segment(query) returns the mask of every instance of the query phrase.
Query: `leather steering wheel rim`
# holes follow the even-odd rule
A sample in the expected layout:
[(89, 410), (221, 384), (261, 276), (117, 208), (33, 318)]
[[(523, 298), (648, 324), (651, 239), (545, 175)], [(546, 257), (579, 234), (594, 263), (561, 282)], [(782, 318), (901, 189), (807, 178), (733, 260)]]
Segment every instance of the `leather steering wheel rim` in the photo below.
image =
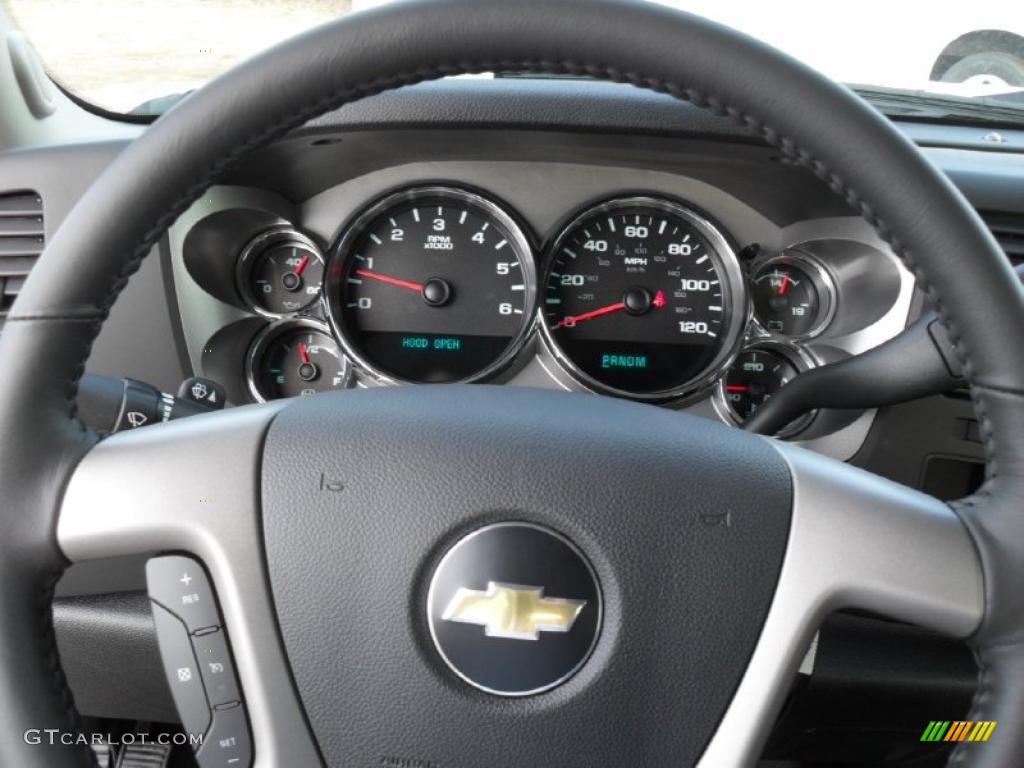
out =
[(441, 0), (397, 4), (339, 20), (271, 49), (217, 79), (162, 117), (118, 157), (77, 204), (40, 257), (0, 336), (0, 480), (4, 501), (0, 520), (0, 712), (10, 735), (0, 743), (0, 763), (27, 766), (93, 765), (89, 747), (26, 747), (20, 734), (35, 727), (76, 731), (79, 720), (56, 653), (50, 610), (53, 587), (68, 563), (56, 535), (63, 495), (75, 468), (99, 439), (76, 419), (75, 392), (93, 342), (119, 292), (172, 222), (237, 159), (332, 108), (389, 89), (442, 76), (499, 69), (583, 75), (623, 82), (673, 95), (738, 121), (820, 179), (872, 225), (909, 267), (942, 315), (971, 385), (987, 456), (987, 479), (981, 492), (954, 505), (978, 551), (985, 582), (984, 618), (971, 639), (980, 666), (979, 689), (968, 720), (999, 720), (998, 737), (985, 744), (962, 744), (952, 763), (995, 768), (1015, 762), (1024, 744), (1024, 592), (1018, 589), (1024, 569), (1024, 345), (1010, 344), (1024, 324), (1024, 296), (1002, 252), (963, 196), (892, 125), (849, 91), (777, 51), (714, 23), (665, 8), (620, 0)]

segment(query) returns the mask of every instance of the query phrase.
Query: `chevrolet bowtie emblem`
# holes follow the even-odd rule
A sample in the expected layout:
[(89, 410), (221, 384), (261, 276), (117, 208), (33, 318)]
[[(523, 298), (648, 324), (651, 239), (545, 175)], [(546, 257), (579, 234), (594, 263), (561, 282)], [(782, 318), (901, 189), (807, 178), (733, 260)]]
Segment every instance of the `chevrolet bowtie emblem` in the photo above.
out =
[(543, 597), (544, 588), (506, 584), (489, 581), (486, 591), (458, 588), (442, 615), (443, 620), (484, 626), (486, 636), (522, 640), (538, 640), (540, 631), (568, 633), (587, 601), (583, 600)]

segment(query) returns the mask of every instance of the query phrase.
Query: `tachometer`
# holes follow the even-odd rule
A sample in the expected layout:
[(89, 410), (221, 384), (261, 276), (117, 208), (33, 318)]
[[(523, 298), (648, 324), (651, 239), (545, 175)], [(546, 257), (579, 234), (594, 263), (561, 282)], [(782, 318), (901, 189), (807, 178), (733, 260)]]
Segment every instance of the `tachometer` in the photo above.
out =
[(499, 206), (475, 193), (448, 187), (422, 187), (390, 195), (359, 216), (347, 230), (332, 257), (328, 272), (327, 303), (330, 320), (348, 355), (365, 369), (384, 381), (447, 382), (479, 380), (497, 372), (514, 356), (531, 329), (536, 292), (534, 269), (529, 241), (514, 220)]
[(735, 352), (746, 318), (746, 298), (737, 256), (722, 233), (702, 215), (671, 201), (642, 197), (614, 200), (591, 208), (571, 222), (555, 240), (547, 256), (542, 301), (543, 334), (558, 359), (576, 378), (592, 388), (639, 399), (676, 399), (697, 391), (714, 380)]

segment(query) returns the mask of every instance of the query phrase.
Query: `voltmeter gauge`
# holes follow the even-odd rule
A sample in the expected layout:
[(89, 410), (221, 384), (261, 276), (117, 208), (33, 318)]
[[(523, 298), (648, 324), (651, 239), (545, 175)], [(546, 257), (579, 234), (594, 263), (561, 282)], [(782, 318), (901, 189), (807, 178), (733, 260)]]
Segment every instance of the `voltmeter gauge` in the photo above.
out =
[(755, 318), (762, 327), (770, 333), (791, 338), (808, 338), (819, 334), (826, 328), (834, 313), (836, 304), (836, 293), (833, 281), (828, 271), (815, 260), (796, 252), (787, 252), (755, 266), (752, 276), (752, 296)]

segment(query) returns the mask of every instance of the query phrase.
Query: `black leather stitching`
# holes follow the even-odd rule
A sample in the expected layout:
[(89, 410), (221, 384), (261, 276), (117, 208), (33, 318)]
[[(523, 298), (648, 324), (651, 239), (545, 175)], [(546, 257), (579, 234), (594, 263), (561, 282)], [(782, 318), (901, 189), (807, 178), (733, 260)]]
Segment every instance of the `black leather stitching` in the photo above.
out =
[(994, 385), (973, 382), (973, 386), (978, 389), (1000, 394), (1024, 398), (1024, 389), (998, 386)]
[[(972, 650), (978, 670), (976, 680), (976, 686), (967, 718), (969, 720), (986, 719), (979, 716), (988, 700), (989, 693), (990, 670), (984, 658), (983, 651), (980, 647), (974, 647)], [(969, 528), (963, 514), (964, 509), (973, 509), (987, 498), (979, 492), (965, 499), (952, 502), (948, 505), (960, 519), (965, 528)], [(965, 743), (960, 743), (954, 749), (949, 758), (947, 768), (953, 768), (964, 764), (967, 758), (967, 748)], [(988, 575), (984, 567), (981, 567), (982, 582), (982, 595), (988, 595)], [(969, 537), (979, 563), (983, 562), (982, 554), (979, 549), (977, 540), (973, 535)]]
[(90, 310), (77, 315), (73, 315), (58, 313), (35, 313), (27, 315), (21, 315), (8, 317), (6, 322), (46, 321), (57, 322), (93, 322), (99, 319), (105, 318), (105, 316), (95, 310)]
[[(60, 702), (67, 720), (67, 727), (70, 733), (80, 733), (81, 716), (74, 703), (73, 696), (60, 661), (53, 622), (52, 603), (56, 586), (63, 573), (65, 567), (61, 566), (50, 573), (40, 592), (39, 598), (41, 609), (41, 626), (36, 636), (41, 637), (47, 654), (47, 664), (49, 669), (51, 690)], [(98, 768), (98, 761), (96, 756), (87, 744), (82, 744), (77, 747), (81, 758), (82, 765), (91, 768)]]
[[(970, 710), (965, 718), (971, 721), (985, 719), (979, 716), (988, 702), (991, 688), (990, 684), (992, 678), (991, 667), (985, 660), (983, 651), (977, 649), (974, 654), (979, 671), (977, 681), (977, 685)], [(948, 761), (948, 768), (964, 765), (969, 757), (968, 742), (960, 742), (955, 747)]]
[[(956, 322), (916, 261), (872, 207), (837, 174), (811, 153), (763, 122), (741, 110), (691, 88), (604, 65), (540, 60), (534, 61), (492, 61), (443, 64), (377, 79), (333, 93), (274, 123), (228, 153), (183, 193), (167, 213), (157, 219), (112, 282), (91, 326), (91, 338), (96, 337), (111, 307), (128, 280), (174, 220), (225, 170), (239, 158), (257, 146), (267, 143), (329, 109), (394, 88), (448, 75), (507, 69), (590, 75), (643, 87), (689, 101), (697, 106), (731, 118), (755, 132), (789, 158), (811, 171), (857, 211), (904, 262), (931, 299), (949, 332), (949, 337), (968, 381), (972, 383), (971, 392), (986, 455), (986, 481), (972, 499), (991, 496), (998, 476), (998, 465), (991, 424), (982, 393), (974, 384), (975, 369)], [(75, 395), (92, 343), (85, 344), (85, 356), (72, 378), (67, 397), (70, 418), (77, 421)], [(987, 668), (979, 670), (979, 688), (971, 712), (978, 708)], [(45, 319), (41, 317), (24, 316), (20, 320)]]

